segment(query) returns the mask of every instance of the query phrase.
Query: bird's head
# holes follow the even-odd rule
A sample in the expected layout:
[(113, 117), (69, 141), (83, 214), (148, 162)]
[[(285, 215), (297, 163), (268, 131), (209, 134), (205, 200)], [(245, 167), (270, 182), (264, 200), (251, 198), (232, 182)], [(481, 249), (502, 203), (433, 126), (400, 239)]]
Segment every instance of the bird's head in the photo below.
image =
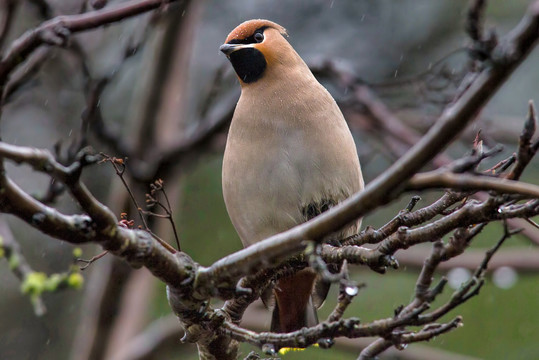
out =
[(220, 49), (228, 58), (232, 64), (242, 86), (256, 82), (264, 77), (268, 72), (273, 70), (280, 65), (286, 65), (291, 62), (297, 62), (299, 57), (284, 37), (287, 35), (285, 28), (273, 22), (266, 20), (258, 19), (244, 22), (235, 28), (228, 36)]

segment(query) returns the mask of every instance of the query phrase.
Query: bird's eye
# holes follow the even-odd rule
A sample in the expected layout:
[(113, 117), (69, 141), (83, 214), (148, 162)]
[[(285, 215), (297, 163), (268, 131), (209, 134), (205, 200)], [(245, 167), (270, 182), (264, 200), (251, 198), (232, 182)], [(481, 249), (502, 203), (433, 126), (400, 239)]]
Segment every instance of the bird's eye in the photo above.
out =
[(263, 33), (259, 32), (258, 32), (254, 34), (254, 38), (257, 43), (261, 43), (264, 39), (264, 37)]

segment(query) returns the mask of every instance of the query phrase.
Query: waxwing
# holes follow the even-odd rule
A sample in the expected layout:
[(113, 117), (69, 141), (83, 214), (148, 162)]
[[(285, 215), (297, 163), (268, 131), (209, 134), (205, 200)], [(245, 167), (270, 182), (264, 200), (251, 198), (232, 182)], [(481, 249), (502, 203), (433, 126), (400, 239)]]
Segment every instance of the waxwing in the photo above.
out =
[[(334, 99), (316, 79), (308, 67), (286, 39), (287, 33), (283, 27), (271, 21), (258, 19), (244, 22), (231, 32), (220, 49), (230, 61), (239, 79), (242, 91), (232, 119), (225, 150), (222, 175), (223, 196), (229, 216), (245, 247), (309, 220), (363, 189), (363, 180), (355, 144), (346, 122)], [(281, 278), (270, 291), (275, 299), (271, 330), (277, 332), (291, 332), (317, 323), (316, 309), (325, 299), (329, 286), (309, 267), (289, 277)], [(331, 236), (343, 238), (358, 232), (360, 220)]]

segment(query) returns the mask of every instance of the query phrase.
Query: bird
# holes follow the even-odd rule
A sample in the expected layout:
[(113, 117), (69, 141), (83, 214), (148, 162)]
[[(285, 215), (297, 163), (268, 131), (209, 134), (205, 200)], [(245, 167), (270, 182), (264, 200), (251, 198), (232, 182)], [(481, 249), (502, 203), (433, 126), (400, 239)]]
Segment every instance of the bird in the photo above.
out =
[[(241, 86), (241, 94), (233, 114), (225, 147), (222, 169), (222, 189), (227, 212), (244, 246), (248, 246), (307, 221), (328, 210), (362, 189), (364, 185), (359, 159), (353, 137), (342, 113), (333, 97), (317, 80), (306, 64), (286, 39), (288, 35), (285, 28), (269, 20), (255, 19), (241, 23), (227, 37), (220, 49), (230, 61)], [(281, 333), (290, 332), (318, 324), (316, 311), (325, 299), (329, 286), (313, 269), (307, 267), (294, 274), (277, 280), (270, 294), (274, 301), (270, 331)], [(358, 233), (361, 219), (332, 235), (343, 238)]]

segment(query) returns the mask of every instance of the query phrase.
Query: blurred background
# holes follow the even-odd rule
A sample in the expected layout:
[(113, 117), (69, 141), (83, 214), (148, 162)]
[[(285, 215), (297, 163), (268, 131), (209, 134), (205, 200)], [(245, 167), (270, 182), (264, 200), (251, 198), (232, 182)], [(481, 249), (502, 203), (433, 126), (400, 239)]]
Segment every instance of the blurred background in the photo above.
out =
[[(220, 171), (228, 121), (239, 94), (239, 85), (224, 55), (217, 51), (229, 32), (240, 23), (251, 18), (268, 18), (287, 28), (290, 42), (343, 108), (355, 138), (366, 182), (374, 179), (411, 145), (389, 139), (382, 128), (339, 82), (334, 82), (323, 69), (328, 64), (361, 80), (387, 109), (418, 135), (425, 132), (450, 100), (468, 67), (464, 26), (468, 1), (401, 0), (229, 1), (205, 0), (166, 5), (162, 10), (73, 36), (68, 49), (40, 49), (20, 84), (11, 90), (0, 124), (2, 140), (12, 144), (52, 149), (59, 142), (62, 156), (69, 157), (69, 147), (80, 140), (81, 118), (93, 95), (102, 95), (96, 106), (104, 123), (89, 131), (89, 144), (97, 151), (120, 157), (128, 156), (128, 182), (142, 203), (149, 183), (162, 177), (172, 203), (182, 249), (203, 266), (242, 248), (228, 217), (222, 200)], [(29, 299), (20, 293), (20, 283), (10, 271), (7, 261), (0, 261), (0, 359), (197, 359), (196, 347), (180, 343), (181, 331), (166, 302), (164, 286), (143, 269), (132, 270), (109, 254), (83, 271), (85, 285), (81, 291), (68, 290), (43, 296), (48, 311), (43, 317), (36, 317)], [(425, 344), (413, 344), (404, 351), (390, 351), (382, 359), (539, 359), (539, 261), (537, 229), (527, 229), (526, 234), (513, 237), (504, 246), (481, 294), (453, 311), (445, 321), (461, 313), (465, 326)], [(504, 143), (502, 158), (514, 153), (530, 99), (539, 101), (539, 51), (535, 51), (507, 82), (462, 137), (445, 152), (454, 159), (467, 153), (479, 129), (486, 147)], [(410, 302), (421, 263), (431, 246), (427, 245), (399, 258), (402, 266), (383, 275), (356, 266), (351, 278), (366, 284), (345, 314), (368, 321), (391, 316), (395, 307)], [(13, 235), (33, 269), (48, 274), (65, 271), (73, 263), (72, 246), (44, 236), (17, 219), (1, 215), (3, 236)], [(53, 15), (79, 13), (82, 2), (20, 0), (14, 8), (12, 26), (5, 44)], [(100, 201), (136, 220), (126, 192), (109, 164), (94, 166), (84, 174), (86, 183)], [(518, 23), (530, 1), (521, 0), (488, 2), (485, 27), (503, 35)], [(365, 341), (342, 341), (332, 351), (310, 350), (284, 355), (285, 359), (355, 359)], [(32, 195), (46, 193), (50, 180), (23, 167), (7, 166), (8, 174)], [(464, 256), (461, 262), (441, 270), (437, 276), (448, 275), (451, 287), (458, 288), (482, 257)], [(382, 226), (410, 201), (407, 196), (363, 220), (363, 225)], [(471, 256), (493, 245), (501, 235), (501, 225), (490, 224), (472, 246)], [(256, 309), (246, 314), (246, 325), (261, 330), (270, 324)], [(56, 206), (66, 214), (80, 211), (67, 195), (56, 198)], [(168, 222), (153, 221), (152, 226), (162, 238), (173, 239)], [(535, 160), (525, 173), (523, 180), (538, 184), (539, 169)], [(321, 319), (329, 314), (337, 296), (334, 288), (321, 312)], [(97, 246), (85, 245), (82, 257), (89, 258), (101, 252)], [(421, 208), (436, 199), (441, 193), (422, 193)], [(448, 288), (436, 303), (447, 300), (451, 292)], [(257, 349), (244, 345), (243, 354)], [(520, 261), (525, 253), (531, 264)]]

